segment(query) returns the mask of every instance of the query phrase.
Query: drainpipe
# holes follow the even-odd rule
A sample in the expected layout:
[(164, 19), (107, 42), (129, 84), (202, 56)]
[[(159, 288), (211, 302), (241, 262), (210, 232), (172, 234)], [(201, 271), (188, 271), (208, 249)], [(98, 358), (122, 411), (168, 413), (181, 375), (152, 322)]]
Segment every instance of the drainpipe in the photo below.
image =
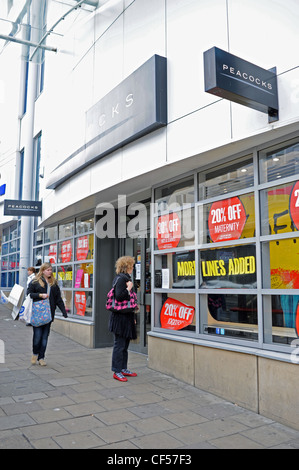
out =
[[(22, 200), (32, 200), (35, 188), (35, 160), (34, 137), (34, 127), (35, 105), (36, 94), (38, 78), (38, 67), (39, 53), (34, 60), (29, 62), (28, 77), (27, 102), (26, 119), (26, 135), (24, 141), (24, 156), (23, 179), (23, 189)], [(23, 216), (21, 220), (20, 250), (19, 282), (25, 289), (27, 282), (27, 268), (32, 264), (31, 259), (31, 248), (33, 244), (33, 217), (27, 216)], [(38, 0), (32, 0), (30, 16), (31, 20), (31, 37), (32, 41), (37, 43), (40, 38), (35, 36), (40, 34), (41, 12), (41, 7), (43, 3)]]

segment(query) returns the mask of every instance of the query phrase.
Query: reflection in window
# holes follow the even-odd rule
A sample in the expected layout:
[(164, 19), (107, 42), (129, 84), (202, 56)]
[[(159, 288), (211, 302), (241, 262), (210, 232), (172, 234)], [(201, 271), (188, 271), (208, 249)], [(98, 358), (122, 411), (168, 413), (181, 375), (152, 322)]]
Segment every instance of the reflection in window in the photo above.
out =
[(231, 163), (214, 168), (204, 173), (200, 173), (198, 176), (199, 180), (199, 200), (209, 199), (220, 195), (251, 187), (254, 185), (254, 178), (252, 157), (247, 157), (242, 160), (239, 160), (235, 163)]
[[(290, 201), (294, 196), (296, 192), (295, 184), (291, 183), (287, 183), (289, 184), (277, 186), (263, 191), (261, 191), (261, 217), (262, 235), (275, 235), (288, 232), (297, 231), (296, 226), (291, 218), (295, 215), (292, 212), (292, 206), (290, 205)], [(297, 211), (299, 215), (299, 209)]]
[(271, 296), (265, 296), (263, 302), (265, 311), (270, 312), (270, 315), (265, 316), (265, 341), (269, 343), (291, 344), (299, 335), (299, 295), (275, 295)]
[(201, 313), (205, 319), (204, 332), (208, 334), (241, 338), (252, 340), (258, 340), (257, 315), (257, 295), (249, 295), (225, 294), (220, 293), (216, 294), (209, 294), (201, 298)]
[(260, 174), (261, 183), (264, 183), (272, 181), (278, 181), (279, 179), (294, 175), (299, 173), (299, 142), (294, 142), (279, 148), (270, 148), (260, 152)]
[(193, 175), (191, 178), (180, 180), (160, 188), (155, 189), (155, 201), (157, 205), (158, 212), (163, 211), (167, 211), (171, 204), (177, 205), (181, 207), (185, 204), (190, 204), (194, 203), (194, 182)]

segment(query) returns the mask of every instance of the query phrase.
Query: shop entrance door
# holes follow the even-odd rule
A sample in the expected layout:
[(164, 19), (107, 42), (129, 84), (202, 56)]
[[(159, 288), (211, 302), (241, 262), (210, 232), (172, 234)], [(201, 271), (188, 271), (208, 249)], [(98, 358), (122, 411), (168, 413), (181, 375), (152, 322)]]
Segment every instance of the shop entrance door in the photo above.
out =
[(149, 230), (145, 237), (129, 238), (120, 240), (121, 246), (121, 255), (134, 256), (135, 260), (135, 265), (132, 276), (135, 291), (137, 294), (137, 298), (139, 307), (139, 311), (137, 314), (137, 339), (130, 342), (129, 350), (147, 354), (147, 334), (151, 327), (151, 252)]

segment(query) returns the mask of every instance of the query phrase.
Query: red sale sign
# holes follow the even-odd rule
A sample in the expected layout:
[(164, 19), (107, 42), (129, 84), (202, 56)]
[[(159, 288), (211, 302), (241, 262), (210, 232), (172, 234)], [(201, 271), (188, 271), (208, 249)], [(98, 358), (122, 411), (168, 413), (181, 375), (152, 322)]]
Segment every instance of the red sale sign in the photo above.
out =
[(160, 315), (161, 327), (173, 330), (178, 330), (190, 325), (193, 321), (195, 311), (194, 307), (190, 306), (172, 298), (168, 298), (163, 305)]
[(213, 242), (217, 242), (231, 240), (236, 240), (240, 238), (242, 234), (246, 221), (246, 213), (243, 205), (238, 196), (213, 203), (209, 213), (208, 224), (210, 236)]
[(88, 254), (89, 248), (88, 237), (86, 236), (82, 236), (77, 239), (77, 241), (76, 256), (77, 260), (85, 260)]
[(173, 248), (177, 247), (181, 238), (181, 225), (179, 217), (176, 213), (172, 213), (159, 217), (156, 229), (156, 235), (158, 247), (159, 250)]
[(72, 245), (71, 240), (66, 240), (68, 241), (64, 241), (61, 246), (61, 261), (63, 262), (67, 262), (71, 261), (72, 257)]
[(290, 212), (291, 218), (298, 231), (299, 229), (299, 181), (297, 181), (294, 185), (291, 191), (289, 207), (290, 207)]
[(77, 310), (76, 313), (78, 315), (83, 316), (85, 315), (86, 303), (86, 297), (84, 292), (78, 292), (75, 292), (75, 305)]

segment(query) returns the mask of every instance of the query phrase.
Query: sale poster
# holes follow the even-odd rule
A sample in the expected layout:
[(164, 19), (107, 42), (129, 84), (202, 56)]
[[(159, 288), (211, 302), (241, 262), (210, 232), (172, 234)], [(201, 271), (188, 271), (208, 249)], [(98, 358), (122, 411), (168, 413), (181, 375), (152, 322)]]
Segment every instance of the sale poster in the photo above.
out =
[(71, 261), (72, 257), (72, 244), (71, 240), (67, 240), (61, 243), (61, 261), (63, 262), (67, 262)]
[(246, 213), (243, 205), (239, 197), (233, 197), (213, 203), (210, 210), (208, 220), (208, 224), (210, 236), (213, 242), (236, 240), (240, 238), (242, 234), (246, 221)]
[(89, 249), (88, 236), (82, 236), (77, 239), (76, 254), (76, 259), (79, 260), (85, 260), (87, 257)]
[(192, 324), (194, 316), (195, 311), (194, 307), (183, 303), (177, 300), (172, 298), (168, 298), (164, 303), (162, 307), (160, 315), (161, 327), (173, 330), (179, 330), (191, 324)]
[(173, 248), (177, 247), (181, 239), (181, 223), (178, 215), (174, 212), (169, 214), (159, 217), (156, 229), (156, 236), (158, 248), (160, 250)]
[(76, 312), (77, 315), (83, 316), (85, 315), (86, 305), (86, 297), (84, 292), (80, 292), (79, 291), (75, 292), (75, 306), (77, 311)]

